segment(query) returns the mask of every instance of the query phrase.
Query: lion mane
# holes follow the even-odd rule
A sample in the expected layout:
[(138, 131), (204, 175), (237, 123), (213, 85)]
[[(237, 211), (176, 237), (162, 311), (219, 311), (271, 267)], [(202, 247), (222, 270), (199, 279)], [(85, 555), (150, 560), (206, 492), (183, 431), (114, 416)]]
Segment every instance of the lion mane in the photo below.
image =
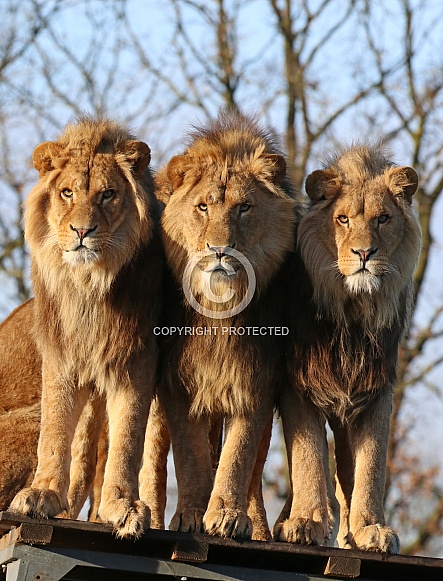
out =
[[(155, 217), (154, 183), (148, 167), (150, 159), (149, 147), (137, 139), (124, 127), (110, 119), (84, 116), (75, 123), (68, 125), (56, 141), (41, 143), (33, 152), (33, 162), (41, 178), (29, 194), (25, 206), (25, 236), (30, 249), (34, 302), (34, 335), (43, 364), (42, 423), (38, 451), (38, 466), (32, 485), (18, 493), (11, 505), (12, 511), (39, 516), (53, 516), (68, 508), (69, 464), (71, 442), (80, 413), (88, 399), (105, 400), (110, 429), (110, 450), (105, 475), (100, 513), (102, 520), (113, 523), (119, 536), (139, 536), (149, 520), (146, 508), (138, 499), (137, 475), (142, 451), (144, 428), (153, 388), (157, 351), (153, 329), (158, 317), (162, 259)], [(105, 410), (97, 404), (97, 423), (101, 422)]]

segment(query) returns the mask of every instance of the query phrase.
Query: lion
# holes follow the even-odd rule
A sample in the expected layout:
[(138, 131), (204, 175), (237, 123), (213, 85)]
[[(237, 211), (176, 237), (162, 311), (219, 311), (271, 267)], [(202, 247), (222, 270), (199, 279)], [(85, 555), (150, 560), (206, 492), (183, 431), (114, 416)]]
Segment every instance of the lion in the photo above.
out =
[(66, 127), (56, 142), (41, 143), (33, 152), (33, 165), (39, 172), (39, 183), (30, 191), (25, 204), (25, 237), (30, 249), (34, 304), (34, 336), (42, 361), (41, 429), (38, 445), (38, 464), (31, 486), (18, 492), (10, 506), (11, 512), (40, 517), (52, 517), (69, 510), (68, 494), (72, 439), (82, 408), (91, 397), (96, 403), (97, 424), (102, 425), (105, 405), (109, 424), (109, 448), (99, 510), (101, 520), (112, 524), (118, 536), (137, 538), (149, 524), (149, 510), (138, 498), (138, 473), (142, 452), (144, 432), (156, 374), (157, 346), (153, 330), (159, 316), (162, 272), (162, 255), (155, 217), (154, 183), (149, 169), (150, 151), (146, 144), (138, 140), (124, 127), (110, 119), (84, 116)]
[(30, 329), (33, 323), (33, 298), (18, 306), (0, 325), (0, 382), (3, 387), (0, 405), (0, 414), (34, 405), (40, 403), (41, 391), (41, 359), (37, 351)]
[[(157, 174), (157, 195), (166, 204), (160, 222), (167, 263), (163, 318), (157, 332), (160, 338), (160, 377), (158, 399), (165, 412), (171, 438), (178, 488), (177, 508), (169, 526), (173, 530), (204, 532), (230, 538), (252, 538), (252, 518), (247, 513), (249, 504), (254, 510), (265, 511), (257, 494), (261, 472), (254, 468), (261, 439), (269, 437), (266, 429), (272, 421), (274, 401), (278, 390), (283, 351), (282, 336), (277, 335), (284, 319), (282, 311), (286, 262), (294, 248), (297, 207), (286, 172), (286, 164), (273, 139), (255, 118), (221, 112), (217, 118), (191, 132), (187, 149), (173, 158)], [(225, 418), (225, 438), (214, 480), (209, 438), (210, 424)], [(149, 479), (142, 467), (141, 480)]]
[[(274, 539), (304, 544), (325, 544), (330, 536), (330, 514), (334, 509), (328, 474), (328, 454), (325, 438), (325, 418), (334, 432), (337, 478), (337, 494), (341, 503), (341, 516), (338, 542), (340, 546), (373, 551), (399, 553), (398, 535), (385, 523), (383, 504), (387, 451), (393, 388), (395, 384), (398, 346), (408, 325), (413, 297), (413, 274), (421, 247), (420, 229), (412, 209), (412, 197), (418, 188), (418, 175), (412, 167), (397, 167), (388, 160), (381, 144), (345, 147), (325, 165), (325, 169), (315, 171), (306, 179), (306, 190), (312, 206), (301, 220), (298, 229), (298, 253), (293, 270), (291, 339), (288, 388), (282, 392), (280, 405), (291, 470), (291, 494), (274, 528)], [(332, 499), (328, 508), (327, 492)]]
[(0, 510), (6, 510), (17, 492), (24, 487), (30, 485), (37, 465), (37, 446), (40, 428), (41, 366), (41, 361), (29, 330), (33, 320), (32, 299), (17, 308), (0, 324), (0, 383), (2, 395), (0, 405), (0, 439), (2, 443), (0, 447)]
[[(34, 320), (34, 300), (30, 299), (15, 309), (0, 325), (0, 388), (3, 395), (0, 410), (0, 439), (2, 443), (0, 450), (0, 511), (7, 510), (16, 493), (23, 488), (31, 485), (37, 465), (37, 448), (40, 429), (40, 405), (42, 386), (42, 359), (36, 345), (32, 331)], [(91, 394), (83, 409), (75, 431), (71, 451), (70, 485), (68, 495), (69, 511), (60, 514), (66, 517), (77, 518), (91, 490), (92, 482), (97, 487), (105, 468), (99, 465), (96, 471), (98, 441), (103, 428), (98, 417), (102, 403), (96, 395)]]

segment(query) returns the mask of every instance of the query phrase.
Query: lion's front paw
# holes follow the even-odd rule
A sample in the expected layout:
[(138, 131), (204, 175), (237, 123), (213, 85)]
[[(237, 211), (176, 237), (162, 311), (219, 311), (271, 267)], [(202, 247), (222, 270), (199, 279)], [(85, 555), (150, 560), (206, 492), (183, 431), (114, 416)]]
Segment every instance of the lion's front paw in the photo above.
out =
[(230, 508), (222, 508), (207, 511), (204, 517), (204, 524), (205, 532), (211, 535), (216, 535), (227, 538), (247, 539), (251, 539), (252, 533), (252, 521), (244, 511)]
[(114, 500), (110, 501), (105, 504), (100, 506), (99, 511), (99, 516), (103, 522), (111, 523), (115, 530), (117, 537), (122, 538), (138, 539), (149, 526), (150, 522), (150, 510), (144, 502), (139, 500), (132, 502), (128, 499), (124, 498)]
[(252, 519), (252, 525), (253, 531), (251, 539), (261, 541), (272, 541), (272, 536), (270, 532), (269, 528), (265, 522), (259, 521), (258, 522)]
[(389, 527), (378, 524), (365, 526), (357, 530), (355, 534), (350, 535), (353, 548), (369, 551), (398, 554), (400, 550), (400, 543), (399, 538), (395, 531)]
[(156, 510), (149, 506), (150, 510), (150, 529), (165, 530), (164, 515), (163, 511)]
[(67, 502), (63, 504), (59, 494), (53, 490), (34, 488), (25, 488), (16, 494), (9, 508), (10, 512), (16, 513), (39, 518), (44, 518), (53, 517), (68, 509)]
[(282, 522), (275, 524), (273, 532), (274, 536), (274, 540), (278, 541), (298, 544), (303, 545), (324, 545), (327, 543), (329, 536), (322, 523), (314, 521), (310, 519), (300, 518), (290, 518)]
[(252, 504), (250, 503), (248, 507), (248, 515), (252, 522), (252, 540), (267, 541), (272, 541), (272, 536), (268, 525), (265, 508), (256, 504)]
[(198, 533), (203, 532), (203, 520), (204, 510), (193, 508), (186, 508), (182, 510), (177, 510), (172, 519), (169, 526), (169, 529), (175, 531)]

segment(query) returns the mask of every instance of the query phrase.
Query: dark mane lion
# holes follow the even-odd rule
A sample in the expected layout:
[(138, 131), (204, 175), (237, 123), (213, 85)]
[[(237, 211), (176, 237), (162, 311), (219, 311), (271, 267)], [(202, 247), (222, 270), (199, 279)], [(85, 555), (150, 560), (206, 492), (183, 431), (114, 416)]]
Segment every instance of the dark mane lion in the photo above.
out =
[[(293, 506), (286, 506), (275, 529), (277, 539), (322, 544), (329, 535), (326, 486), (319, 460), (323, 454), (324, 470), (328, 472), (324, 436), (324, 418), (328, 420), (335, 433), (337, 470), (342, 508), (340, 545), (369, 550), (399, 552), (399, 542), (395, 532), (384, 524), (383, 495), (392, 391), (395, 383), (398, 346), (409, 320), (413, 289), (412, 276), (420, 251), (420, 230), (410, 203), (419, 181), (413, 168), (393, 166), (379, 146), (356, 146), (343, 151), (329, 160), (324, 170), (316, 170), (307, 178), (306, 187), (312, 206), (300, 223), (298, 231), (299, 258), (294, 273), (292, 309), (292, 347), (289, 369), (293, 387), (282, 398), (282, 413), (287, 441), (292, 442), (293, 482)], [(310, 481), (319, 483), (311, 488)], [(305, 448), (300, 443), (309, 440)]]

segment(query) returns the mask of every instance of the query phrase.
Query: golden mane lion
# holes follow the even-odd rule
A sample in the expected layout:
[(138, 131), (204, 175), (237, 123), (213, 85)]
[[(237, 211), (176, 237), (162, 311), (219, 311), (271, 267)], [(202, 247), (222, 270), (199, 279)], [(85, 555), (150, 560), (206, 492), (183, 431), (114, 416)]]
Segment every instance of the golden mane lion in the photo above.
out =
[(138, 537), (149, 522), (149, 512), (145, 504), (138, 500), (138, 472), (142, 451), (145, 424), (153, 389), (157, 352), (153, 331), (159, 311), (159, 287), (161, 280), (161, 253), (155, 231), (153, 181), (148, 168), (150, 153), (148, 146), (134, 138), (127, 130), (111, 120), (84, 117), (75, 124), (68, 125), (57, 141), (40, 144), (33, 153), (34, 166), (39, 171), (40, 179), (27, 198), (25, 210), (25, 236), (30, 248), (34, 302), (34, 335), (42, 360), (42, 405), (41, 430), (38, 447), (38, 465), (31, 487), (20, 490), (11, 503), (10, 511), (41, 517), (50, 517), (69, 510), (68, 501), (71, 444), (81, 411), (87, 401), (96, 400), (97, 425), (101, 425), (104, 410), (99, 401), (106, 400), (110, 442), (99, 513), (102, 520), (113, 524), (119, 536)]
[[(413, 292), (412, 275), (419, 256), (421, 242), (420, 229), (411, 207), (412, 197), (418, 186), (418, 176), (412, 168), (395, 166), (387, 160), (380, 146), (357, 146), (344, 150), (330, 160), (325, 169), (313, 172), (306, 180), (306, 190), (313, 204), (301, 221), (298, 230), (299, 261), (294, 270), (292, 305), (292, 354), (288, 365), (292, 386), (282, 394), (281, 410), (291, 467), (292, 493), (274, 528), (275, 539), (299, 543), (322, 544), (329, 539), (327, 487), (328, 462), (324, 423), (327, 418), (334, 432), (338, 484), (337, 491), (341, 506), (339, 544), (360, 549), (395, 553), (399, 551), (399, 541), (395, 532), (385, 524), (383, 505), (386, 460), (393, 387), (395, 383), (398, 346), (409, 320)], [(329, 497), (333, 499), (333, 492), (329, 486)]]
[[(295, 203), (286, 175), (286, 165), (269, 134), (253, 119), (231, 114), (220, 114), (218, 118), (191, 134), (189, 147), (180, 155), (174, 157), (158, 175), (158, 194), (166, 205), (160, 222), (169, 271), (165, 294), (165, 312), (159, 332), (161, 339), (161, 382), (158, 392), (170, 430), (178, 487), (178, 505), (170, 525), (171, 530), (203, 531), (226, 537), (250, 538), (253, 531), (248, 508), (248, 488), (254, 494), (260, 489), (262, 458), (254, 471), (258, 448), (266, 426), (270, 424), (281, 370), (283, 348), (279, 334), (283, 321), (283, 303), (285, 263), (294, 246)], [(214, 482), (209, 441), (210, 426), (225, 417), (226, 436)], [(258, 512), (263, 510), (260, 500), (255, 497), (249, 503), (257, 502)], [(248, 297), (249, 303), (241, 303), (252, 287), (256, 288)], [(265, 518), (256, 517), (266, 529)]]

